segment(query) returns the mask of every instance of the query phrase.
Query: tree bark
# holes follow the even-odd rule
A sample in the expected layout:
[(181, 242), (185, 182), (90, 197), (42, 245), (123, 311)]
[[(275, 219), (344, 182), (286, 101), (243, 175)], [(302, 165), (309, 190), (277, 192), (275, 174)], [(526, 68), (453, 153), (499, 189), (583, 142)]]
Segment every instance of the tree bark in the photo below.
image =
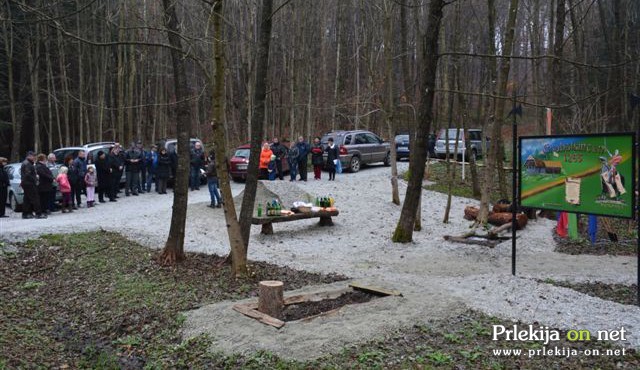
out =
[(411, 242), (414, 229), (417, 208), (421, 197), (423, 176), (425, 167), (426, 153), (426, 138), (430, 131), (433, 115), (433, 107), (437, 73), (438, 57), (438, 47), (440, 27), (443, 15), (444, 0), (432, 0), (429, 6), (428, 18), (429, 22), (424, 38), (424, 62), (423, 73), (424, 77), (420, 110), (420, 119), (417, 126), (414, 150), (418, 151), (411, 157), (410, 168), (411, 176), (409, 180), (401, 215), (392, 238), (393, 242)]
[[(494, 107), (492, 134), (490, 149), (486, 162), (484, 185), (481, 197), (481, 202), (480, 213), (478, 219), (478, 224), (486, 224), (488, 216), (490, 196), (493, 187), (495, 174), (496, 172), (500, 173), (497, 167), (502, 163), (501, 158), (503, 154), (501, 150), (501, 138), (502, 124), (504, 120), (504, 115), (505, 102), (501, 100), (496, 100)], [(502, 55), (511, 57), (515, 38), (515, 28), (517, 16), (517, 11), (519, 0), (511, 0), (510, 3), (509, 13), (505, 31), (503, 51)], [(498, 96), (505, 96), (506, 94), (511, 62), (511, 58), (504, 58), (501, 63), (498, 73), (496, 86), (495, 90)], [(493, 0), (489, 0), (488, 3), (490, 7), (489, 13), (494, 13)], [(513, 83), (512, 88), (517, 88)]]
[(175, 181), (171, 223), (169, 234), (161, 256), (161, 263), (170, 265), (185, 259), (184, 242), (188, 197), (188, 179), (190, 151), (191, 111), (188, 99), (189, 91), (186, 78), (185, 63), (183, 58), (180, 32), (180, 28), (175, 7), (177, 0), (163, 0), (164, 17), (169, 43), (173, 48), (170, 52), (174, 78), (174, 90), (177, 102), (177, 127), (178, 135), (177, 150), (179, 154)]
[[(10, 20), (2, 23), (3, 27), (3, 40), (6, 57), (7, 71), (7, 83), (9, 99), (11, 123), (12, 127), (12, 142), (10, 159), (15, 162), (19, 161), (19, 153), (22, 128), (22, 122), (18, 119), (17, 108), (17, 103), (15, 95), (14, 76), (14, 70), (13, 66), (14, 60), (14, 37), (13, 24)], [(7, 0), (6, 9), (6, 14), (3, 10), (2, 14), (7, 16), (9, 20), (12, 18), (11, 7)]]
[(230, 246), (232, 267), (232, 273), (234, 277), (244, 276), (247, 272), (246, 265), (247, 261), (244, 249), (244, 243), (239, 222), (237, 216), (230, 184), (230, 178), (227, 167), (226, 158), (227, 148), (224, 126), (228, 124), (224, 121), (225, 97), (225, 45), (223, 29), (223, 0), (214, 2), (212, 17), (214, 52), (214, 79), (212, 99), (213, 112), (212, 125), (217, 174), (220, 182), (220, 189), (223, 201), (225, 218)]
[(386, 92), (386, 102), (385, 117), (389, 134), (389, 139), (391, 143), (391, 154), (390, 152), (391, 167), (392, 204), (400, 205), (400, 198), (398, 186), (397, 152), (394, 138), (396, 133), (395, 116), (395, 106), (393, 90), (393, 70), (392, 39), (393, 35), (392, 12), (392, 5), (390, 0), (384, 0), (385, 13), (384, 30), (384, 45)]
[(246, 260), (250, 235), (251, 219), (254, 208), (258, 179), (259, 160), (261, 148), (261, 144), (264, 137), (264, 128), (266, 113), (265, 109), (266, 93), (268, 81), (268, 72), (269, 52), (272, 24), (272, 16), (273, 0), (263, 0), (262, 11), (258, 35), (258, 50), (256, 54), (256, 75), (254, 93), (254, 100), (253, 112), (251, 118), (251, 138), (250, 161), (248, 165), (246, 182), (240, 215), (240, 223), (244, 246), (242, 254)]

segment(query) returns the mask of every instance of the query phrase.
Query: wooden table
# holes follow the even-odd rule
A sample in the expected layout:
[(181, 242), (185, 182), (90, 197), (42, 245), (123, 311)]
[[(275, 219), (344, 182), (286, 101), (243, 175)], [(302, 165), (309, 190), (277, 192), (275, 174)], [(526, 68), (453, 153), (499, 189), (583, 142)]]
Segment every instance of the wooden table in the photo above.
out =
[(270, 216), (252, 217), (252, 225), (262, 225), (261, 233), (267, 235), (273, 234), (273, 223), (286, 222), (294, 221), (303, 219), (318, 218), (320, 219), (319, 224), (321, 226), (332, 226), (333, 224), (331, 217), (339, 215), (339, 210), (328, 211), (324, 211), (316, 211), (296, 213), (286, 216)]

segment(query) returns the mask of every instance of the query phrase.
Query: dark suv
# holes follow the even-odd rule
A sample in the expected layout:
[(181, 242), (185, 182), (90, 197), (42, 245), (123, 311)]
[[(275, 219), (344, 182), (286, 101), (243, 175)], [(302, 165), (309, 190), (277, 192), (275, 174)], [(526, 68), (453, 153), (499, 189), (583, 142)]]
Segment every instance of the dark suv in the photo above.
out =
[[(326, 148), (329, 137), (333, 138), (335, 144), (339, 149), (340, 158), (343, 169), (353, 172), (358, 172), (362, 165), (379, 162), (383, 162), (386, 167), (390, 164), (390, 143), (384, 141), (378, 136), (370, 131), (360, 130), (353, 130), (351, 131), (338, 131), (330, 132), (324, 135), (321, 140), (321, 144)], [(326, 163), (326, 152), (324, 156)]]

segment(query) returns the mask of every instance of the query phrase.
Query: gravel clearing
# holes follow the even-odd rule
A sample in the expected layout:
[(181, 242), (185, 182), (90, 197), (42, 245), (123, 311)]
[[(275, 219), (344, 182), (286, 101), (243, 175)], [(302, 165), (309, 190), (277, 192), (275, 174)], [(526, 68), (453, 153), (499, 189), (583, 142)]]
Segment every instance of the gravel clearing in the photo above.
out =
[[(623, 325), (629, 333), (628, 340), (621, 345), (640, 348), (640, 308), (602, 300), (568, 289), (537, 282), (533, 279), (579, 282), (594, 281), (629, 285), (636, 282), (636, 257), (622, 256), (568, 255), (553, 252), (555, 244), (550, 231), (555, 223), (545, 219), (529, 222), (525, 230), (518, 233), (518, 277), (511, 277), (511, 242), (507, 241), (494, 248), (451, 243), (443, 240), (442, 235), (460, 235), (469, 230), (470, 223), (462, 218), (464, 206), (478, 204), (475, 200), (453, 197), (450, 224), (441, 223), (447, 198), (443, 194), (427, 191), (423, 193), (423, 231), (414, 234), (414, 242), (402, 245), (389, 242), (401, 209), (391, 203), (389, 167), (373, 166), (362, 169), (360, 173), (338, 175), (335, 183), (324, 180), (296, 184), (305, 192), (315, 196), (334, 196), (340, 215), (334, 218), (335, 227), (317, 227), (317, 220), (302, 220), (295, 222), (274, 224), (274, 235), (261, 235), (259, 226), (252, 229), (248, 258), (315, 272), (344, 274), (359, 281), (398, 290), (403, 293), (402, 304), (387, 312), (384, 324), (367, 331), (356, 329), (369, 322), (367, 314), (359, 315), (361, 323), (346, 315), (352, 307), (329, 319), (336, 320), (334, 334), (344, 331), (358, 333), (335, 341), (320, 328), (318, 339), (307, 344), (308, 330), (283, 329), (289, 334), (285, 342), (282, 329), (276, 336), (270, 328), (252, 325), (241, 314), (218, 311), (219, 307), (204, 307), (188, 315), (185, 337), (208, 331), (214, 336), (217, 348), (229, 352), (245, 352), (259, 348), (268, 349), (287, 357), (305, 359), (317, 357), (353, 341), (366, 340), (391, 328), (455, 314), (467, 306), (495, 316), (566, 329), (614, 330)], [(55, 214), (46, 220), (21, 220), (17, 214), (0, 221), (0, 237), (10, 242), (34, 237), (44, 233), (75, 232), (100, 228), (119, 232), (150, 248), (162, 248), (169, 229), (172, 196), (152, 193), (135, 197), (121, 198), (117, 204), (107, 203), (92, 209), (82, 209), (71, 214)], [(225, 254), (229, 249), (222, 210), (208, 208), (209, 196), (206, 188), (190, 193), (185, 248), (190, 251)], [(385, 299), (370, 302), (352, 309), (375, 312), (374, 306)], [(232, 184), (234, 196), (242, 192), (243, 184)], [(285, 351), (286, 345), (299, 344), (299, 349)], [(407, 170), (407, 163), (400, 163), (400, 170)], [(214, 317), (224, 317), (217, 326)], [(320, 349), (316, 352), (310, 351), (315, 345)], [(401, 196), (406, 188), (401, 184)]]

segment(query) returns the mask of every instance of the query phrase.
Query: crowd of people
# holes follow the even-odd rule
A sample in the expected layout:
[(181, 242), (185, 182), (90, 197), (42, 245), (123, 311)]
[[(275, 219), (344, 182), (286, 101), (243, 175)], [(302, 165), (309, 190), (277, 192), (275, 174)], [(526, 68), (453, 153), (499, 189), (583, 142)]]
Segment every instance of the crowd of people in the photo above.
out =
[[(307, 170), (308, 156), (311, 155), (311, 163), (313, 167), (314, 176), (314, 180), (320, 180), (323, 167), (328, 169), (329, 175), (329, 181), (335, 181), (336, 168), (340, 167), (339, 162), (339, 151), (332, 138), (328, 138), (328, 146), (324, 148), (319, 137), (315, 137), (311, 146), (302, 136), (298, 138), (297, 142), (288, 148), (280, 142), (277, 137), (273, 139), (271, 144), (265, 142), (261, 150), (259, 166), (259, 178), (273, 180), (277, 178), (284, 180), (284, 173), (282, 164), (285, 159), (288, 161), (289, 169), (290, 181), (307, 181)], [(327, 160), (325, 165), (323, 153), (327, 152)]]
[[(123, 192), (126, 197), (150, 193), (154, 184), (156, 194), (167, 194), (168, 181), (175, 176), (177, 165), (177, 152), (169, 153), (164, 146), (152, 145), (147, 151), (143, 147), (142, 142), (138, 141), (125, 150), (118, 142), (107, 150), (96, 152), (96, 159), (84, 151), (79, 151), (76, 157), (69, 155), (62, 160), (62, 165), (58, 164), (55, 154), (36, 154), (32, 151), (27, 152), (25, 159), (20, 166), (20, 185), (23, 189), (22, 218), (45, 218), (53, 212), (68, 213), (83, 207), (83, 195), (87, 208), (92, 208), (98, 203), (117, 202)], [(200, 173), (207, 163), (201, 143), (197, 142), (190, 152), (190, 172), (189, 185), (191, 190), (200, 190)], [(215, 166), (207, 166), (207, 178), (212, 195), (212, 206), (220, 207), (221, 203)], [(0, 199), (4, 202), (7, 198), (7, 190), (10, 185), (10, 179), (4, 168), (7, 162), (6, 158), (0, 158)], [(0, 217), (6, 217), (4, 203), (0, 208)], [(61, 193), (62, 198), (60, 202), (56, 202), (57, 190)], [(123, 189), (121, 186), (123, 175), (125, 180)], [(210, 155), (209, 162), (213, 162)], [(217, 205), (213, 200), (217, 198)]]
[[(69, 155), (64, 158), (60, 167), (54, 154), (39, 154), (29, 151), (20, 167), (21, 186), (23, 190), (22, 218), (45, 218), (53, 212), (68, 213), (83, 207), (82, 198), (84, 194), (87, 209), (99, 203), (116, 202), (122, 193), (127, 197), (150, 193), (154, 184), (156, 194), (167, 194), (168, 181), (175, 176), (177, 165), (177, 153), (173, 150), (170, 154), (164, 146), (153, 145), (146, 151), (140, 141), (136, 141), (126, 151), (118, 142), (108, 150), (98, 151), (95, 159), (84, 151), (79, 151), (76, 157)], [(288, 161), (290, 181), (307, 181), (307, 163), (310, 155), (315, 180), (320, 180), (323, 167), (329, 171), (329, 181), (335, 180), (336, 170), (339, 166), (339, 150), (330, 137), (326, 148), (322, 146), (319, 137), (315, 137), (312, 144), (307, 143), (303, 137), (299, 137), (296, 143), (288, 147), (279, 142), (279, 138), (274, 138), (271, 144), (265, 143), (260, 154), (259, 167), (259, 179), (284, 180), (283, 161)], [(200, 189), (201, 175), (204, 170), (211, 201), (209, 207), (220, 208), (223, 204), (219, 189), (219, 184), (213, 151), (206, 157), (201, 142), (196, 142), (190, 150), (189, 188), (192, 192)], [(0, 199), (5, 201), (10, 181), (3, 168), (7, 158), (0, 158)], [(55, 201), (58, 189), (62, 196), (60, 204)], [(5, 207), (0, 207), (0, 217), (5, 217)], [(124, 189), (120, 187), (124, 175)], [(326, 164), (323, 155), (326, 151), (327, 155)]]

